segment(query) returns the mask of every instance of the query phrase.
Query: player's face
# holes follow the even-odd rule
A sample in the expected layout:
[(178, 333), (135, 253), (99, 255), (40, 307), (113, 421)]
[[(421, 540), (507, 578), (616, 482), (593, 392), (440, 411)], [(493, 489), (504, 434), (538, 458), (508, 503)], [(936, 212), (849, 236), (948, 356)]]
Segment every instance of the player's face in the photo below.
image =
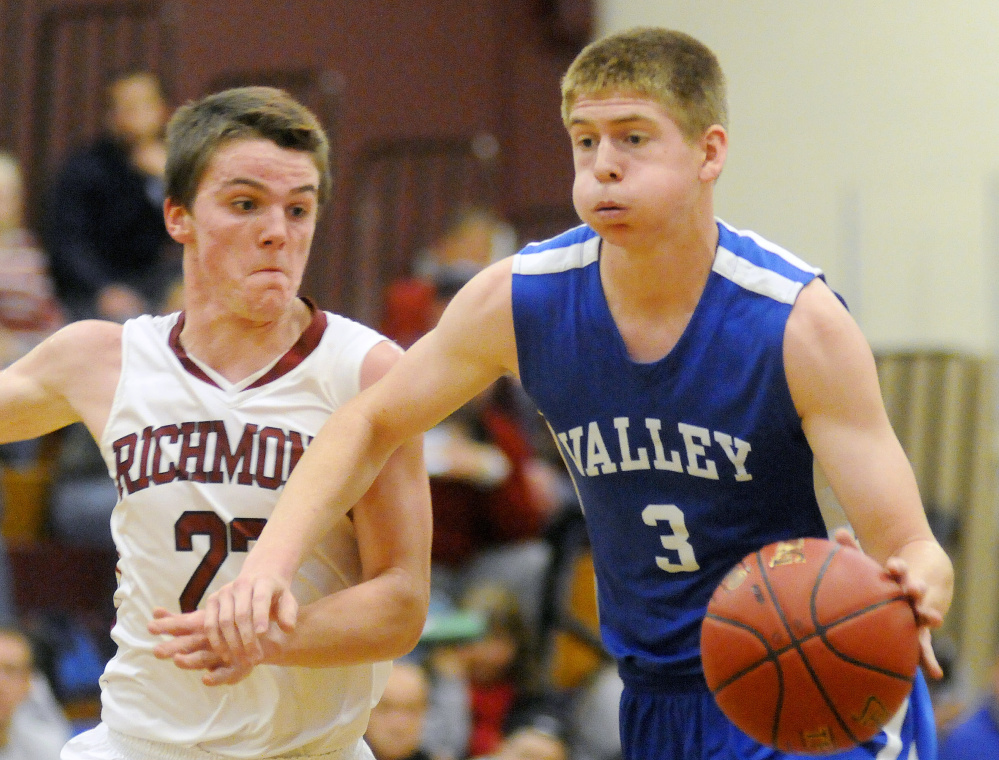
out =
[(190, 210), (167, 203), (167, 226), (174, 238), (185, 245), (185, 279), (203, 293), (216, 294), (230, 310), (255, 319), (270, 319), (281, 314), (296, 297), (307, 262), (318, 211), (319, 172), (308, 153), (280, 147), (266, 139), (242, 139), (222, 146), (208, 165)]
[(693, 143), (686, 138), (661, 104), (644, 96), (625, 92), (610, 92), (578, 98), (571, 111), (569, 132), (572, 143), (575, 172), (573, 199), (579, 217), (612, 244), (635, 249), (654, 247), (675, 237), (691, 224), (696, 224), (705, 208), (704, 200), (724, 161), (724, 129), (712, 126), (700, 140)]

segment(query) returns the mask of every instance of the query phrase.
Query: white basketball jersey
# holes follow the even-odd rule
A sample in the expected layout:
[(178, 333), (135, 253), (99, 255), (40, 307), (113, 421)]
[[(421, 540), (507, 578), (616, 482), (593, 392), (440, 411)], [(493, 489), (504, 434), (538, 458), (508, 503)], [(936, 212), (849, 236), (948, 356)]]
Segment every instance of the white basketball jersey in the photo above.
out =
[[(234, 385), (186, 354), (178, 340), (184, 316), (142, 317), (125, 323), (122, 340), (122, 372), (100, 448), (120, 495), (110, 521), (118, 555), (117, 618), (111, 634), (119, 649), (102, 676), (102, 719), (112, 730), (141, 739), (190, 746), (237, 758), (278, 755), (301, 750), (317, 753), (352, 745), (363, 735), (371, 706), (380, 696), (389, 663), (322, 669), (258, 665), (249, 677), (232, 686), (205, 687), (200, 672), (183, 670), (151, 654), (158, 639), (145, 630), (155, 606), (175, 611), (196, 609), (204, 597), (234, 578), (270, 514), (294, 464), (332, 411), (358, 393), (361, 362), (382, 335), (345, 318), (317, 310), (298, 343), (270, 366)], [(300, 570), (292, 589), (301, 605), (360, 581), (360, 559), (351, 522), (346, 517), (339, 521)]]

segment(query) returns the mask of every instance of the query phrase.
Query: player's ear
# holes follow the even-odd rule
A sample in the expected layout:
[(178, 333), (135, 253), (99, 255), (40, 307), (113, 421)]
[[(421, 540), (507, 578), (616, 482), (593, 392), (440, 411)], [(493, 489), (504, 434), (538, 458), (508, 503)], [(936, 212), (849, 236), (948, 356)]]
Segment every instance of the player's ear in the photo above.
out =
[(183, 206), (168, 197), (164, 202), (164, 216), (166, 228), (171, 237), (178, 243), (185, 244), (192, 241), (192, 228), (190, 212)]
[(704, 154), (704, 158), (700, 172), (701, 181), (710, 182), (716, 180), (720, 175), (724, 165), (727, 154), (727, 131), (720, 125), (715, 124), (709, 127), (701, 137), (700, 146)]

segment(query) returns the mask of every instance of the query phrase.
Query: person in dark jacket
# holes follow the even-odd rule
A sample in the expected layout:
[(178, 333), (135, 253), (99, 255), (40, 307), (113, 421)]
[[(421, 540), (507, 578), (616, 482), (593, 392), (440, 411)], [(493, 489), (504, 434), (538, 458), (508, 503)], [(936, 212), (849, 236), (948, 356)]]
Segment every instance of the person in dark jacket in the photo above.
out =
[(71, 319), (98, 317), (121, 322), (138, 314), (156, 311), (177, 280), (180, 265), (163, 222), (163, 172), (165, 164), (164, 128), (169, 111), (159, 78), (147, 71), (132, 71), (112, 78), (107, 88), (106, 133), (90, 145), (70, 155), (51, 188), (44, 221), (43, 240), (49, 254), (57, 293)]

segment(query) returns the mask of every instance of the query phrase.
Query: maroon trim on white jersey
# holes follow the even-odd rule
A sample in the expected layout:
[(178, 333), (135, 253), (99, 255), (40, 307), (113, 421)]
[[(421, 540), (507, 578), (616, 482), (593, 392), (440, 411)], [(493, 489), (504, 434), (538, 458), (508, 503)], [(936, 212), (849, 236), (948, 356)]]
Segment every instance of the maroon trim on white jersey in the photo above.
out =
[(208, 384), (219, 387), (208, 375), (189, 358), (184, 348), (180, 342), (179, 337), (184, 325), (186, 313), (181, 312), (173, 328), (171, 329), (168, 340), (170, 347), (186, 371), (198, 379)]
[[(316, 349), (326, 329), (328, 322), (325, 312), (321, 310), (308, 298), (301, 298), (312, 312), (312, 319), (295, 344), (276, 363), (269, 371), (246, 389), (258, 388), (283, 376), (299, 365)], [(185, 323), (185, 312), (181, 312), (169, 335), (169, 346), (187, 372), (202, 381), (214, 386), (219, 387), (187, 354), (180, 340), (180, 334)]]
[(310, 355), (318, 346), (327, 326), (327, 318), (325, 312), (317, 308), (310, 299), (302, 299), (312, 312), (312, 320), (298, 340), (280, 360), (264, 375), (246, 389), (258, 388), (279, 378), (286, 374), (296, 367)]

